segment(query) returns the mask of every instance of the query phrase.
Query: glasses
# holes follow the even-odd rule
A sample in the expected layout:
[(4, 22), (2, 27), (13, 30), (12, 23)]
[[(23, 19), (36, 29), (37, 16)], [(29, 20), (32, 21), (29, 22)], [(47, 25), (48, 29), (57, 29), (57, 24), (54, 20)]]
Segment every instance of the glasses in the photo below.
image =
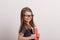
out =
[(33, 17), (35, 15), (23, 15), (26, 17)]

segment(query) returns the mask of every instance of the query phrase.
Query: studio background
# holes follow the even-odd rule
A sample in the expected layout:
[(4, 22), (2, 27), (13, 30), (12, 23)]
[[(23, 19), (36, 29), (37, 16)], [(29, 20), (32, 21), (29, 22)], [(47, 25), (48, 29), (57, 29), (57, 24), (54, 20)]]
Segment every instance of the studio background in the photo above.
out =
[(26, 6), (31, 8), (33, 12), (34, 16), (34, 21), (35, 23), (38, 28), (39, 34), (40, 32), (40, 40), (60, 40), (60, 0), (0, 0), (0, 40), (17, 40), (18, 36), (18, 34), (20, 23), (20, 12), (23, 7), (27, 7)]

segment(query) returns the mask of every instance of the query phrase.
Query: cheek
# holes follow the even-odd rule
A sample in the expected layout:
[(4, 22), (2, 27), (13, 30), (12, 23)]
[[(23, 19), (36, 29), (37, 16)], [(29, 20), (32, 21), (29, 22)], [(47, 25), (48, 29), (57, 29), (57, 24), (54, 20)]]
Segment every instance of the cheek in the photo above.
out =
[(27, 17), (24, 17), (24, 19), (27, 19)]
[(32, 19), (32, 18), (33, 17), (29, 18)]
[(24, 20), (27, 20), (27, 17), (24, 17)]

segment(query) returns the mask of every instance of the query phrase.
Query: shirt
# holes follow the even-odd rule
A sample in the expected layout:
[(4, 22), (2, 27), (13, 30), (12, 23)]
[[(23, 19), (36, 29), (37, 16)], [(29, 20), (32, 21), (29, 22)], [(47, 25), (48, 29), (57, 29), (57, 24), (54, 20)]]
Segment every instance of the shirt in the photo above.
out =
[(33, 30), (31, 29), (26, 29), (24, 25), (23, 24), (19, 32), (23, 32), (25, 34), (22, 36), (26, 37), (31, 36), (32, 33), (33, 35)]

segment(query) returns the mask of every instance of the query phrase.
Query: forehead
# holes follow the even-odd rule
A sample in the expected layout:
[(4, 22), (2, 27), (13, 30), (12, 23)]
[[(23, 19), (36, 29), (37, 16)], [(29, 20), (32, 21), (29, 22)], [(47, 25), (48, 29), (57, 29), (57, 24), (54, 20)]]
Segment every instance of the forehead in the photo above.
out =
[(23, 14), (26, 15), (30, 15), (33, 14), (29, 11), (27, 11)]

